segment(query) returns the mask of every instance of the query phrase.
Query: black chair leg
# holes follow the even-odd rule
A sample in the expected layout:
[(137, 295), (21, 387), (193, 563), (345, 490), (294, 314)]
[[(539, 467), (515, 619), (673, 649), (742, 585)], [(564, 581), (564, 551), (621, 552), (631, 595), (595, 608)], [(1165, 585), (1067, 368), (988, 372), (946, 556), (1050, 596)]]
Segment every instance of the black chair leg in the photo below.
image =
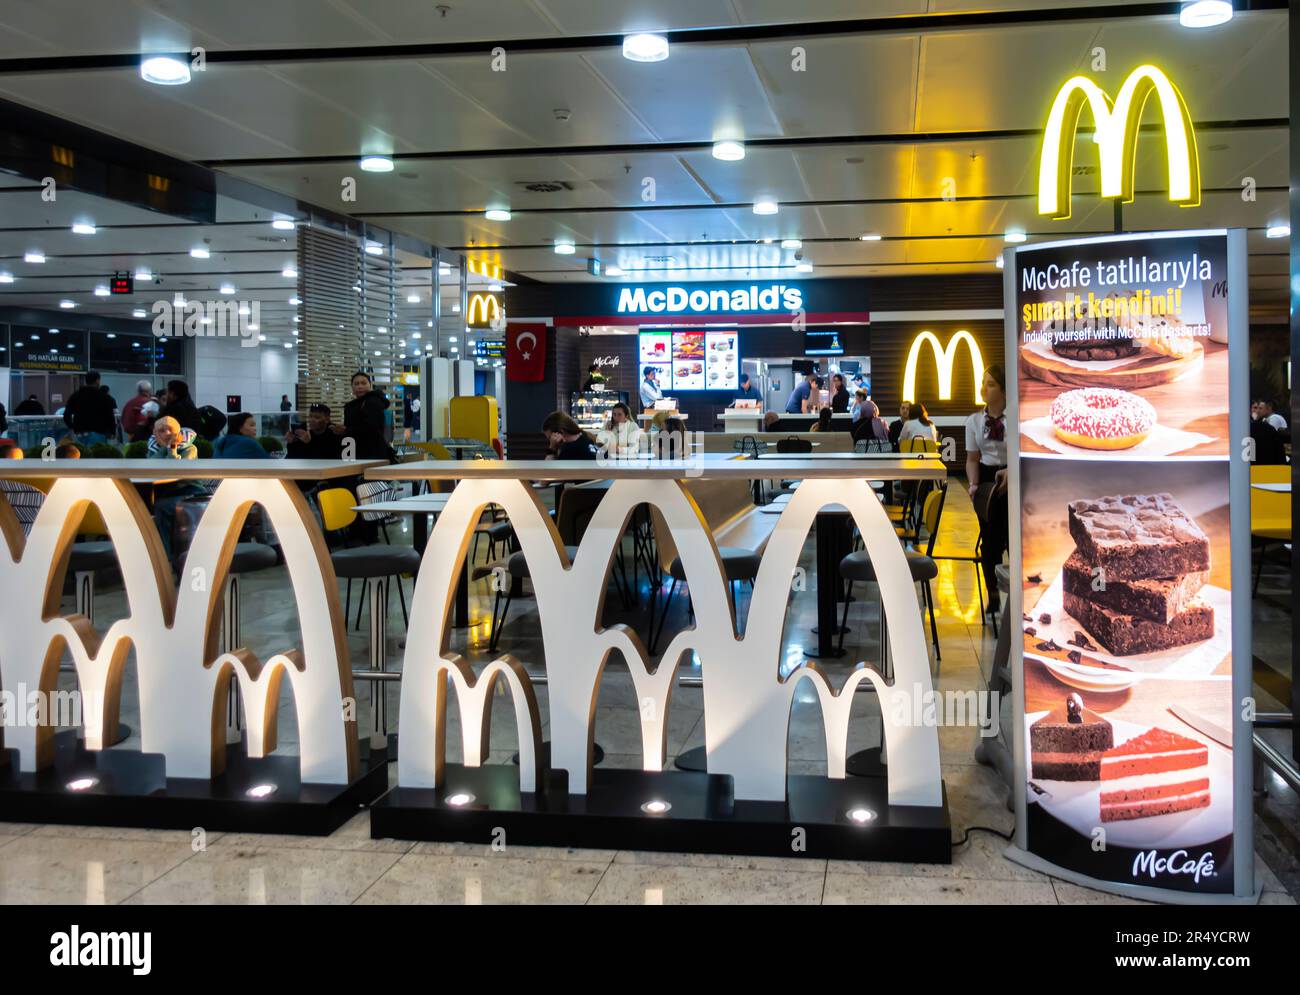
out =
[(345, 605), (344, 620), (346, 626), (346, 620), (350, 615), (351, 578), (348, 578), (346, 584)]
[(508, 590), (503, 596), (502, 592), (496, 592), (493, 608), (493, 615), (492, 632), (489, 643), (489, 650), (495, 654), (512, 599)]
[(845, 637), (847, 630), (847, 617), (851, 600), (851, 594), (854, 581), (848, 581), (845, 593), (844, 602), (844, 606), (840, 623), (840, 630), (838, 642), (838, 649), (842, 650), (844, 645)]
[(399, 600), (402, 610), (404, 625), (409, 629), (409, 620), (404, 595), (403, 587), (400, 575), (393, 575), (396, 581), (399, 594)]
[(934, 597), (928, 580), (924, 580), (922, 584), (923, 596), (928, 609), (932, 639), (935, 651), (936, 669), (941, 657), (937, 633), (937, 627), (934, 606)]
[(652, 625), (650, 646), (649, 651), (652, 655), (656, 652), (659, 639), (666, 621), (670, 605), (676, 590), (678, 582), (675, 577), (671, 582), (659, 621), (658, 631), (654, 630)]
[(1258, 561), (1256, 565), (1255, 575), (1252, 587), (1252, 597), (1256, 595), (1261, 577), (1267, 548), (1267, 543), (1259, 543), (1256, 547), (1258, 554)]
[(366, 593), (368, 585), (363, 583), (360, 587), (358, 610), (356, 617), (355, 626), (356, 631), (360, 631), (361, 627), (361, 620), (366, 597)]

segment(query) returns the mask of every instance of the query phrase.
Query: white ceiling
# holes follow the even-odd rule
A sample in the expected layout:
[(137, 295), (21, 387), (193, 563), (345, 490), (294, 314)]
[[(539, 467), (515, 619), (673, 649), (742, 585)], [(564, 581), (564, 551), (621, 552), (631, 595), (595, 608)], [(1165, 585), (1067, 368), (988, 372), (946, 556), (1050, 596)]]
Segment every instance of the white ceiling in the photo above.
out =
[[(212, 63), (186, 87), (151, 87), (130, 68), (0, 75), (0, 96), (223, 171), (545, 281), (591, 281), (584, 262), (593, 256), (649, 279), (793, 275), (794, 254), (761, 240), (799, 237), (819, 276), (990, 272), (1007, 228), (1022, 228), (1036, 237), (1113, 228), (1112, 205), (1093, 197), (1094, 176), (1077, 176), (1074, 218), (1056, 223), (1034, 211), (1038, 141), (1034, 135), (909, 142), (912, 133), (1038, 130), (1061, 81), (1086, 71), (1113, 90), (1132, 66), (1155, 61), (1178, 83), (1197, 122), (1287, 118), (1287, 12), (1245, 12), (1220, 29), (1188, 31), (1173, 18), (1076, 19), (1054, 23), (675, 45), (667, 63), (630, 63), (613, 47), (511, 54), (509, 41), (615, 34), (631, 30), (729, 27), (993, 9), (1038, 11), (1103, 5), (1075, 0), (963, 3), (946, 0), (608, 0), (450, 0), (445, 17), (427, 0), (245, 0), (100, 3), (46, 0), (0, 8), (0, 59), (152, 51), (306, 48), (484, 41), (481, 53), (431, 58)], [(1264, 239), (1261, 228), (1287, 214), (1288, 143), (1285, 127), (1199, 131), (1203, 182), (1208, 191), (1200, 208), (1180, 211), (1161, 195), (1163, 154), (1155, 140), (1141, 143), (1137, 201), (1124, 210), (1125, 228), (1250, 226), (1252, 309), (1286, 315), (1286, 241)], [(281, 262), (260, 228), (213, 228), (226, 271), (272, 292)], [(723, 137), (763, 140), (842, 139), (834, 144), (752, 148), (741, 163), (716, 162), (706, 150), (655, 150), (663, 142), (704, 143)], [(365, 151), (407, 154), (392, 174), (362, 174), (354, 161)], [(777, 217), (756, 217), (747, 206), (761, 195), (785, 204)], [(1245, 202), (1237, 192), (1245, 178), (1282, 189)], [(197, 234), (188, 228), (141, 247), (163, 252)], [(480, 212), (498, 204), (516, 212), (509, 223), (486, 223)], [(47, 252), (75, 252), (82, 240), (52, 234)], [(18, 194), (1, 198), (5, 229), (16, 224)], [(1075, 151), (1078, 165), (1095, 164), (1095, 148), (1085, 135)], [(549, 248), (558, 237), (578, 243), (576, 255), (561, 258)], [(506, 71), (493, 71), (490, 46), (505, 43)], [(338, 198), (343, 178), (357, 178), (356, 203)], [(791, 71), (791, 48), (806, 49), (806, 72)], [(2, 235), (0, 256), (22, 255), (12, 234)], [(530, 192), (524, 183), (568, 184), (557, 192)], [(135, 245), (124, 231), (113, 245), (125, 257)], [(1108, 71), (1091, 72), (1097, 49), (1104, 50)], [(937, 202), (949, 180), (958, 200)], [(168, 258), (180, 278), (191, 260)], [(643, 200), (646, 179), (654, 180), (654, 203)], [(857, 241), (868, 230), (885, 235), (880, 242)], [(851, 140), (903, 135), (885, 143)]]

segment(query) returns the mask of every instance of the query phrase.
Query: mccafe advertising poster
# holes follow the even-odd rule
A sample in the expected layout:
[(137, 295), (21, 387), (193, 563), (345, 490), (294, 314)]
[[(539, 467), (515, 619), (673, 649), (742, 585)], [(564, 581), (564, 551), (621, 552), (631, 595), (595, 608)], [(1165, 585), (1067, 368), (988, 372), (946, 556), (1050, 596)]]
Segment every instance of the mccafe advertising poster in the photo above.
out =
[(1232, 893), (1234, 807), (1230, 467), (1226, 232), (1096, 240), (1017, 250), (1014, 274), (1019, 438), (1020, 551), (1027, 851), (1051, 863), (1101, 881), (1200, 893)]

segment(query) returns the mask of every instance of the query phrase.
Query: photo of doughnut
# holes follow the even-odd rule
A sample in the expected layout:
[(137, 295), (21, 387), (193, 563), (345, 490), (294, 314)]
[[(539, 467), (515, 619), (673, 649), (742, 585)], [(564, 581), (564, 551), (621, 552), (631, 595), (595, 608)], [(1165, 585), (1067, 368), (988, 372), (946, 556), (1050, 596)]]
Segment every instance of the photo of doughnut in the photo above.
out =
[[(1220, 237), (1149, 239), (1139, 255), (1124, 241), (1047, 248), (1018, 255), (1019, 285), (1033, 288), (1018, 295), (1020, 447), (1023, 454), (1080, 458), (1158, 459), (1183, 456), (1223, 456), (1229, 454), (1226, 258)], [(1062, 286), (1057, 273), (1086, 273), (1077, 285)]]

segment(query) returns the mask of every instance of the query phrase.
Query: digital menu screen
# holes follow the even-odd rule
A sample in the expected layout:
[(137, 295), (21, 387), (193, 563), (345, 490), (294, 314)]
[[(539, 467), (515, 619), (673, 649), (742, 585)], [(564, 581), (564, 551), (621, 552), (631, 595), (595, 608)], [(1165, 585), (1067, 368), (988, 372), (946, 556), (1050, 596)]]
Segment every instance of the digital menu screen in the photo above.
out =
[(673, 388), (677, 390), (700, 390), (706, 387), (705, 364), (705, 332), (674, 332), (672, 336)]
[(739, 383), (739, 363), (738, 336), (735, 331), (728, 332), (710, 332), (705, 334), (707, 389), (737, 390)]
[(734, 390), (738, 388), (740, 367), (738, 334), (733, 330), (722, 332), (685, 331), (642, 331), (639, 336), (640, 373), (647, 366), (655, 366), (658, 372), (658, 384), (664, 392), (699, 390)]

